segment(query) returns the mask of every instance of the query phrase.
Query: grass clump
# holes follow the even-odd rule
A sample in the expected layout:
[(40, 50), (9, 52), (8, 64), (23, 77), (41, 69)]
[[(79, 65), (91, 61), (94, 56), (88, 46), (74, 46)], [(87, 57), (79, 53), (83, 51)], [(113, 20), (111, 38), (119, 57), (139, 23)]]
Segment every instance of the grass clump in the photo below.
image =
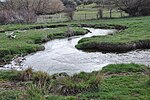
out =
[(62, 79), (54, 80), (53, 85), (52, 85), (50, 90), (51, 90), (52, 93), (55, 93), (61, 95), (66, 95), (64, 96), (71, 95), (75, 95), (83, 92), (90, 91), (95, 91), (99, 89), (98, 87), (99, 87), (102, 80), (102, 75), (98, 73), (91, 73), (93, 74), (81, 72), (80, 74), (75, 75), (71, 77), (66, 77)]
[(136, 73), (141, 72), (145, 73), (146, 72), (146, 68), (145, 70), (146, 66), (145, 65), (141, 65), (135, 64), (131, 63), (133, 64), (112, 64), (107, 66), (103, 68), (102, 72), (107, 73), (120, 73), (131, 72), (135, 72)]
[(44, 87), (45, 88), (49, 82), (50, 78), (50, 76), (46, 73), (41, 71), (37, 71), (39, 72), (34, 73), (33, 78), (35, 79), (33, 79), (35, 84), (39, 87), (41, 88)]
[(21, 80), (24, 81), (30, 81), (32, 79), (33, 73), (33, 72), (32, 68), (29, 68), (25, 70), (21, 73)]

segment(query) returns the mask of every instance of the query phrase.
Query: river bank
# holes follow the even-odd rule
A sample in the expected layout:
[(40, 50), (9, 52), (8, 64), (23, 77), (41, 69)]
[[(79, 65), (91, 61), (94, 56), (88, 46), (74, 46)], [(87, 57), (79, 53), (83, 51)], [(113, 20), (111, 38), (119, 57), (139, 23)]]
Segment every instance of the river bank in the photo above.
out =
[[(149, 22), (150, 22), (149, 17), (137, 17), (133, 18), (118, 19), (100, 20), (88, 22), (88, 21), (83, 22), (83, 25), (88, 25), (92, 27), (98, 27), (98, 24), (99, 22), (101, 27), (115, 28), (115, 24), (117, 29), (122, 29), (117, 33), (119, 34), (114, 34), (107, 36), (101, 36), (86, 38), (80, 40), (76, 46), (76, 48), (82, 50), (87, 51), (91, 51), (108, 52), (117, 53), (128, 52), (133, 50), (142, 49), (150, 49), (150, 41), (149, 37), (150, 37), (149, 25), (150, 27)], [(102, 23), (105, 26), (101, 26)], [(121, 26), (118, 26), (116, 25), (120, 25)], [(90, 24), (91, 22), (92, 24), (92, 25)], [(97, 24), (97, 25), (93, 25), (96, 24)]]
[[(12, 40), (8, 38), (7, 39), (6, 33), (1, 33), (0, 36), (0, 44), (1, 42), (0, 51), (0, 64), (5, 64), (9, 62), (14, 56), (18, 55), (26, 55), (37, 51), (44, 50), (44, 48), (41, 44), (46, 42), (50, 40), (63, 38), (67, 37), (69, 37), (65, 35), (67, 31), (67, 27), (61, 27), (55, 28), (51, 27), (53, 28), (43, 28), (30, 30), (18, 31), (14, 31), (14, 33), (16, 36), (16, 38)], [(73, 35), (83, 35), (87, 33), (88, 31), (84, 29), (76, 27), (72, 27)]]
[[(89, 31), (88, 33), (84, 35), (74, 36), (68, 38), (60, 39), (55, 39), (43, 44), (42, 46), (46, 49), (42, 50), (44, 51), (40, 51), (24, 57), (15, 59), (9, 64), (6, 65), (2, 68), (0, 69), (8, 69), (6, 70), (12, 69), (21, 70), (29, 68), (27, 67), (31, 67), (36, 71), (41, 71), (46, 72), (51, 75), (54, 74), (64, 72), (70, 75), (73, 75), (79, 73), (83, 71), (86, 72), (90, 72), (99, 70), (103, 67), (109, 64), (132, 63), (130, 62), (139, 64), (150, 65), (150, 59), (149, 61), (150, 55), (149, 57), (150, 53), (149, 50), (145, 50), (133, 51), (131, 52), (118, 54), (114, 53), (110, 53), (92, 52), (83, 52), (79, 50), (76, 49), (75, 46), (78, 42), (81, 39), (86, 37), (99, 36), (103, 36), (107, 35), (118, 34), (118, 31), (111, 29), (100, 29), (88, 28), (84, 28), (84, 29)], [(18, 59), (22, 61), (18, 64)], [(23, 58), (24, 60), (21, 59)]]
[(60, 74), (56, 74), (51, 76), (43, 72), (32, 72), (32, 70), (28, 69), (24, 71), (18, 72), (20, 71), (0, 71), (0, 99), (3, 100), (9, 99), (13, 100), (17, 100), (22, 98), (25, 100), (34, 100), (38, 98), (38, 99), (47, 100), (62, 100), (91, 99), (99, 99), (103, 100), (110, 99), (115, 99), (128, 100), (135, 99), (148, 100), (150, 97), (149, 98), (150, 88), (150, 81), (149, 75), (150, 70), (149, 67), (143, 65), (131, 64), (112, 64), (107, 66), (106, 66), (100, 71), (96, 71), (89, 73), (81, 72), (81, 73), (70, 76), (64, 73)]

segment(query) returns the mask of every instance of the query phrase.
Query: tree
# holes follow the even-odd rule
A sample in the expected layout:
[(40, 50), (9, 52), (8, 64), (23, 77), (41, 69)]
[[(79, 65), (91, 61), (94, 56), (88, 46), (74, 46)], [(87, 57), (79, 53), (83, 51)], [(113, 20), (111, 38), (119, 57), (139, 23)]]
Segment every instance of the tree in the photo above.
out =
[(149, 12), (150, 8), (150, 0), (115, 0), (116, 3), (115, 3), (119, 8), (120, 9), (125, 12), (129, 14), (130, 16), (145, 15), (150, 15), (150, 10)]
[(68, 19), (68, 21), (72, 21), (73, 20), (74, 12), (75, 11), (74, 8), (67, 7), (65, 10), (66, 15), (65, 13), (65, 15)]
[(4, 8), (7, 9), (18, 10), (22, 9), (31, 10), (35, 12), (37, 14), (43, 14), (56, 13), (64, 10), (64, 6), (62, 2), (60, 1), (62, 0), (6, 0), (5, 3)]
[(42, 14), (48, 14), (60, 12), (64, 10), (64, 6), (62, 2), (59, 0), (6, 0), (2, 3), (1, 1), (0, 6), (0, 22), (1, 24), (14, 23), (32, 23), (36, 22), (37, 18), (37, 15)]

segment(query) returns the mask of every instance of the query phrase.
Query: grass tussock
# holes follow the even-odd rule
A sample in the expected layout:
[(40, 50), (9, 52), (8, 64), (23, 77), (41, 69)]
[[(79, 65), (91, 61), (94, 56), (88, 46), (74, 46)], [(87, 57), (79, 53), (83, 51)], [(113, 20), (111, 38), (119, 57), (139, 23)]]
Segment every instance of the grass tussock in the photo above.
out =
[(90, 91), (94, 91), (98, 90), (103, 77), (101, 73), (92, 73), (92, 74), (81, 72), (80, 74), (72, 76), (73, 77), (67, 77), (62, 79), (56, 80), (54, 80), (53, 85), (52, 85), (50, 90), (51, 90), (52, 93), (55, 93), (61, 95), (75, 95), (79, 93)]

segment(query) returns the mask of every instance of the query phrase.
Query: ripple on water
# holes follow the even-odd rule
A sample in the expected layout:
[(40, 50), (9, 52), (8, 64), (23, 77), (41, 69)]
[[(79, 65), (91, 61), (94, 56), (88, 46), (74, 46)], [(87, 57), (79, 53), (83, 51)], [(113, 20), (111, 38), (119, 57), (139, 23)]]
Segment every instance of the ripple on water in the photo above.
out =
[(91, 31), (92, 32), (85, 35), (76, 37), (72, 37), (71, 39), (58, 39), (50, 41), (42, 45), (44, 45), (46, 50), (38, 52), (32, 55), (29, 55), (25, 57), (26, 59), (23, 64), (24, 66), (22, 67), (27, 68), (27, 66), (33, 67), (34, 70), (39, 70), (47, 72), (50, 74), (65, 72), (69, 74), (70, 75), (74, 75), (72, 74), (78, 73), (82, 71), (87, 72), (91, 72), (96, 70), (100, 70), (103, 67), (109, 64), (124, 63), (134, 63), (150, 65), (150, 50), (143, 50), (141, 51), (139, 50), (126, 53), (116, 54), (112, 53), (108, 53), (104, 54), (100, 52), (90, 52), (92, 53), (83, 52), (79, 50), (76, 49), (75, 46), (81, 38), (94, 36), (97, 35), (105, 35), (116, 32), (114, 31), (116, 30), (103, 30), (101, 29), (85, 28)]

